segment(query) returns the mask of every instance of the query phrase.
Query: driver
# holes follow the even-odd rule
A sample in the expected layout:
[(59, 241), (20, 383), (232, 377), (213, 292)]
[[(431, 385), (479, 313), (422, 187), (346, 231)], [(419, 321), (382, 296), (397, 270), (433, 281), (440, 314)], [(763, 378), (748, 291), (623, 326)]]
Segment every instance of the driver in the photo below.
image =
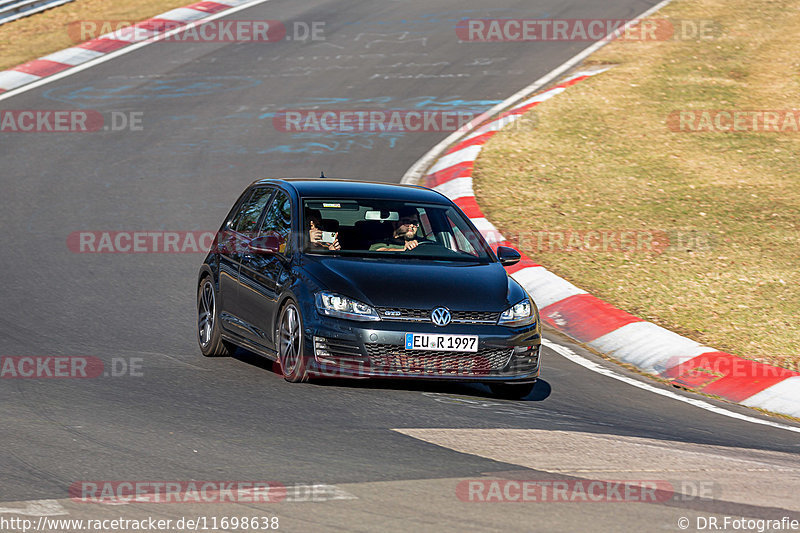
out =
[(419, 244), (417, 237), (417, 231), (420, 225), (419, 216), (416, 209), (412, 208), (408, 208), (400, 211), (400, 217), (390, 239), (386, 239), (385, 242), (379, 242), (375, 243), (370, 246), (370, 251), (403, 251), (415, 249)]
[(306, 212), (306, 219), (308, 222), (308, 228), (310, 247), (313, 249), (317, 249), (340, 250), (341, 246), (338, 240), (338, 232), (334, 234), (333, 242), (329, 243), (322, 241), (323, 226), (320, 214), (315, 210), (311, 210)]

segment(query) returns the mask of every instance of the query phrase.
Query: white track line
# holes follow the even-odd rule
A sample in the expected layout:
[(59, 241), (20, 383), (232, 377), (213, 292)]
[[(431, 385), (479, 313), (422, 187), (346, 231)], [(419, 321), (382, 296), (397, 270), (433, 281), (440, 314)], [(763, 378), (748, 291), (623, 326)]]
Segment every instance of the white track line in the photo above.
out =
[(571, 361), (592, 371), (653, 393), (692, 405), (699, 408), (721, 415), (749, 422), (800, 433), (800, 427), (794, 427), (767, 420), (765, 420), (734, 412), (698, 399), (686, 397), (669, 390), (657, 387), (630, 377), (619, 374), (614, 371), (577, 354), (571, 349), (547, 339), (542, 339), (543, 345), (553, 350), (560, 355)]
[[(187, 27), (180, 27), (164, 33), (158, 34), (158, 38), (151, 40), (147, 40), (135, 43), (77, 66), (9, 91), (0, 94), (0, 101), (4, 100), (61, 79), (65, 78), (121, 56), (132, 52), (153, 43), (161, 42), (161, 40), (186, 31)], [(203, 18), (201, 22), (207, 22), (228, 16), (232, 14), (269, 1), (271, 0), (255, 0)]]

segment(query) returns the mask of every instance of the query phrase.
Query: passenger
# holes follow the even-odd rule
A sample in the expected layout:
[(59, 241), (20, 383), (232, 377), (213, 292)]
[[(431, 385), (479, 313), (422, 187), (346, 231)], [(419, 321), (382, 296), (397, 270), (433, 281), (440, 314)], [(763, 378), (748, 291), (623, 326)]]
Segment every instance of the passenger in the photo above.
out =
[(419, 216), (416, 209), (411, 208), (402, 211), (397, 224), (390, 239), (375, 243), (370, 246), (370, 251), (403, 251), (415, 249), (419, 244), (417, 237), (417, 232), (420, 225)]
[(310, 248), (317, 249), (340, 250), (341, 246), (338, 240), (338, 232), (334, 234), (333, 241), (329, 243), (322, 241), (322, 234), (323, 232), (321, 218), (318, 214), (311, 212), (313, 213), (307, 213), (306, 218), (308, 225)]

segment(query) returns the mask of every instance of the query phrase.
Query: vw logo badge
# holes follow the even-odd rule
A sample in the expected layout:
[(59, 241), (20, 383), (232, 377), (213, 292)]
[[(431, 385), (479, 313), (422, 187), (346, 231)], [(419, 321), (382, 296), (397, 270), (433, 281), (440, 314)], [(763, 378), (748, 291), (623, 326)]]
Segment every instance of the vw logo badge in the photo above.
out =
[(443, 307), (438, 307), (432, 311), (431, 316), (432, 322), (437, 326), (444, 326), (448, 325), (451, 321), (451, 316), (450, 312), (447, 308)]

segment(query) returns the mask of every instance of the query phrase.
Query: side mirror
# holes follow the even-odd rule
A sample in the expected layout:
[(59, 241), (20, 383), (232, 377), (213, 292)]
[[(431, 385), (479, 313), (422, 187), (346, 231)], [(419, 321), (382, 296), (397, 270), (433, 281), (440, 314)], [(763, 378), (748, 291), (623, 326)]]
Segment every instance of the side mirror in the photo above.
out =
[(500, 262), (504, 266), (511, 266), (517, 263), (521, 260), (521, 256), (519, 252), (512, 248), (504, 246), (498, 246), (497, 249), (496, 254)]
[(280, 252), (281, 247), (283, 244), (283, 239), (276, 235), (268, 235), (257, 237), (251, 240), (249, 246), (251, 252), (264, 254), (276, 254)]

